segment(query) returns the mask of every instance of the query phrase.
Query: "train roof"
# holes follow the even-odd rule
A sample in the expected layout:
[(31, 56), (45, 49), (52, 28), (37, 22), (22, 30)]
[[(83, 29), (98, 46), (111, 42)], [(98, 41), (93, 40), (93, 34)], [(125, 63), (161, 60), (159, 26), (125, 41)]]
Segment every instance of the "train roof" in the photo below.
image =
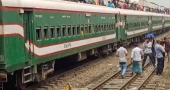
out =
[(29, 8), (42, 9), (60, 10), (73, 11), (86, 12), (103, 13), (112, 14), (116, 14), (120, 13), (122, 15), (130, 15), (147, 16), (161, 16), (170, 17), (170, 15), (166, 15), (162, 14), (154, 13), (142, 11), (129, 10), (125, 9), (120, 9), (110, 8), (105, 6), (101, 6), (88, 4), (78, 3), (66, 1), (58, 0), (1, 0), (2, 4), (2, 6), (13, 7)]
[(66, 1), (54, 0), (1, 0), (2, 2), (2, 6), (16, 7), (29, 8), (44, 9), (60, 10), (73, 11), (88, 12), (104, 13), (117, 13), (119, 12), (115, 9), (114, 11), (112, 8), (107, 8), (109, 7), (95, 5), (85, 4), (76, 3), (72, 2), (72, 3)]
[(140, 16), (148, 16), (149, 15), (148, 12), (140, 11), (131, 10), (123, 9), (119, 9), (120, 14), (123, 15), (127, 15)]

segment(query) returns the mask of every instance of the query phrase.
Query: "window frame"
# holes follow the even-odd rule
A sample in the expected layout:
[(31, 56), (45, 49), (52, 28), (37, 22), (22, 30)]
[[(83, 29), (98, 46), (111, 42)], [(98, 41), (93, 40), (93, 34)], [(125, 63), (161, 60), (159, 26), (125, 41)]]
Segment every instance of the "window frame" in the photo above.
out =
[[(62, 28), (61, 30), (61, 34), (64, 39), (67, 35), (66, 30), (67, 32), (67, 28), (66, 25), (64, 25), (60, 28)], [(64, 28), (64, 36), (63, 34), (63, 30)]]
[(77, 32), (76, 25), (73, 25), (72, 28), (72, 35), (75, 36), (77, 35)]
[[(72, 36), (72, 26), (71, 25), (67, 25), (67, 36), (70, 37)], [(69, 31), (70, 31), (70, 32), (69, 33)]]
[[(56, 35), (56, 33), (55, 26), (51, 26), (50, 29), (50, 37), (51, 39), (55, 39)], [(53, 29), (54, 33), (53, 31), (54, 37), (52, 37), (52, 32), (51, 31), (53, 27)]]
[[(84, 28), (85, 30), (84, 25), (81, 25), (80, 30), (80, 34), (83, 35), (85, 34), (85, 31)], [(81, 33), (83, 27), (83, 34), (81, 34)]]
[[(57, 26), (56, 29), (56, 34), (57, 32), (56, 38), (61, 38), (62, 37), (61, 32), (61, 26)], [(58, 32), (58, 28), (59, 30), (59, 35)]]
[[(49, 40), (49, 33), (48, 26), (44, 26), (43, 29), (44, 36), (43, 37), (44, 40)], [(45, 38), (45, 30), (47, 30), (47, 38)]]
[(88, 24), (88, 33), (91, 34), (92, 32), (92, 25), (90, 24)]
[(76, 34), (79, 36), (81, 33), (81, 29), (80, 31), (81, 28), (79, 24), (76, 28)]
[[(36, 29), (36, 41), (41, 41), (42, 39), (42, 30), (41, 26), (37, 26)], [(37, 27), (40, 31), (40, 39), (37, 39)]]
[(88, 25), (87, 23), (84, 27), (85, 34), (88, 34), (89, 32)]

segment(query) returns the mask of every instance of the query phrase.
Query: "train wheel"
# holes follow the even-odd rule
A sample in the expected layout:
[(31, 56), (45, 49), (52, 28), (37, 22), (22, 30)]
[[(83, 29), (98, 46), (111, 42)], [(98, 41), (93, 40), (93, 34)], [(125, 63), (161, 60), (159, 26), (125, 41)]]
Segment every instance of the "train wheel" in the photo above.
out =
[(22, 82), (22, 78), (21, 73), (17, 73), (16, 78), (16, 85), (18, 89), (19, 90), (25, 90), (27, 86), (27, 84), (23, 83)]

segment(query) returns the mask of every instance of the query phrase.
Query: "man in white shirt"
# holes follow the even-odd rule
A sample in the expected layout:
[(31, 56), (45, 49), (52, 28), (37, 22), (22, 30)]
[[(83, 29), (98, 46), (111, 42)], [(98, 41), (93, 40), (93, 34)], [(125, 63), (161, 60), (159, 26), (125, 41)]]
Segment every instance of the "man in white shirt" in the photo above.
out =
[(134, 47), (135, 45), (135, 47), (136, 48), (132, 49), (131, 55), (132, 65), (133, 63), (132, 72), (133, 70), (132, 74), (133, 72), (137, 73), (141, 73), (142, 71), (141, 61), (143, 56), (143, 54), (142, 49), (138, 47), (138, 43), (135, 43)]
[(154, 67), (155, 65), (153, 60), (152, 47), (152, 42), (148, 40), (150, 39), (146, 39), (144, 43), (143, 42), (144, 50), (144, 59), (143, 60), (142, 67), (144, 67), (145, 63), (146, 60), (149, 55), (150, 60)]
[(123, 44), (120, 44), (120, 48), (118, 48), (116, 54), (119, 58), (119, 63), (121, 70), (122, 74), (122, 78), (126, 77), (125, 76), (126, 71), (127, 67), (126, 63), (127, 61), (126, 57), (127, 55), (127, 51), (123, 46)]

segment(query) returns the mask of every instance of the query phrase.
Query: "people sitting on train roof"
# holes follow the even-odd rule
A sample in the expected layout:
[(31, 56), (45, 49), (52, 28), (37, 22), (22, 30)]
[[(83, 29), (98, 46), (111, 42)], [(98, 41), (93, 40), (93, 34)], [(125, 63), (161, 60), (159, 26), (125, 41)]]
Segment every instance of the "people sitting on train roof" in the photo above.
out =
[(93, 4), (93, 1), (91, 0), (85, 0), (85, 3), (92, 4)]
[(108, 0), (108, 5), (106, 6), (113, 8), (114, 8), (114, 4), (113, 4), (109, 1)]
[(125, 3), (122, 4), (122, 9), (128, 9), (127, 4)]
[(83, 3), (92, 4), (103, 6), (107, 6), (113, 8), (127, 9), (136, 10), (143, 11), (152, 12), (165, 14), (169, 14), (170, 12), (170, 10), (165, 8), (166, 9), (161, 10), (156, 8), (152, 8), (140, 5), (135, 2), (131, 3), (128, 2), (128, 0), (123, 1), (125, 2), (121, 1), (114, 0), (108, 1), (111, 2), (107, 4), (109, 5), (105, 5), (104, 2), (104, 0), (67, 0), (65, 1), (70, 1)]

